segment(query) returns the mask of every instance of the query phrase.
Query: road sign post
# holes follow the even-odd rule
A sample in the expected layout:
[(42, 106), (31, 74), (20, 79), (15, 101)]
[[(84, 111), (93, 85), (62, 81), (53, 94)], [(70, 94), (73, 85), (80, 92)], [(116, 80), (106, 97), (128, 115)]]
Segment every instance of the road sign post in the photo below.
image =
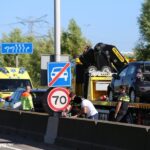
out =
[(18, 55), (17, 53), (16, 58), (16, 67), (18, 67), (19, 66)]
[(62, 111), (66, 109), (70, 102), (69, 91), (67, 89), (63, 88), (56, 88), (52, 89), (48, 95), (47, 99), (47, 103), (50, 108), (54, 111), (57, 112)]

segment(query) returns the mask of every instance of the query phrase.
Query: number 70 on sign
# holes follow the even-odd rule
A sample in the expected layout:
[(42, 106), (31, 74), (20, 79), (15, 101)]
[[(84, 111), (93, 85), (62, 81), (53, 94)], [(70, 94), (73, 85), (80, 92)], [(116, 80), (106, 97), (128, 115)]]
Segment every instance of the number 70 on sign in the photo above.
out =
[(48, 105), (50, 108), (51, 109), (54, 111), (59, 112), (57, 111), (62, 111), (66, 109), (70, 102), (69, 91), (67, 89), (63, 88), (53, 88), (49, 93), (47, 97), (47, 101)]

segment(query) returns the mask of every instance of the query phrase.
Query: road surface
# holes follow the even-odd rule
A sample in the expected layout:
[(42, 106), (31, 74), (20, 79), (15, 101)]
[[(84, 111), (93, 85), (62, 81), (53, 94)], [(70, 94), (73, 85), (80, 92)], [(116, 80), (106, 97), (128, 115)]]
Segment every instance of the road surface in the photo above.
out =
[(9, 135), (3, 134), (0, 133), (0, 150), (74, 150), (76, 149), (65, 148), (67, 147), (62, 147), (55, 145), (46, 144), (31, 140), (31, 139), (24, 138), (16, 135), (12, 135), (8, 134)]

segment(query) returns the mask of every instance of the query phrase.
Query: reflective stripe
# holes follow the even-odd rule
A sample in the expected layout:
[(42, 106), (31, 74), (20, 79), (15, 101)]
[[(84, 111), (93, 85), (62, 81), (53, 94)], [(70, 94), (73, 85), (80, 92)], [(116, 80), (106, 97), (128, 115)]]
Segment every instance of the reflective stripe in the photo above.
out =
[(129, 102), (130, 100), (129, 96), (125, 95), (124, 97), (123, 95), (120, 99), (120, 101)]

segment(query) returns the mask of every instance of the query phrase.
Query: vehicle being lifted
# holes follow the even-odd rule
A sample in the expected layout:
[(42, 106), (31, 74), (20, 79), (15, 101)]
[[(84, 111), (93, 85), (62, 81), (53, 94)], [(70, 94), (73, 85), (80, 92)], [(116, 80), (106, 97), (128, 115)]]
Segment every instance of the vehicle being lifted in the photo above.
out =
[(121, 71), (116, 74), (113, 75), (113, 78), (109, 86), (108, 87), (108, 93), (109, 99), (110, 101), (114, 100), (117, 95), (118, 95), (119, 87), (121, 85), (125, 85), (127, 88), (127, 92), (130, 97), (131, 102), (145, 102), (150, 103), (149, 96), (150, 98), (150, 61), (136, 61), (138, 62), (134, 62), (130, 63), (121, 69)]
[(92, 66), (95, 66), (99, 71), (103, 71), (103, 68), (109, 68), (111, 72), (118, 72), (124, 65), (128, 63), (126, 59), (125, 58), (114, 45), (110, 45), (101, 43), (99, 43), (95, 45), (94, 49), (91, 48), (81, 54), (79, 58), (82, 63), (83, 64), (85, 68)]

